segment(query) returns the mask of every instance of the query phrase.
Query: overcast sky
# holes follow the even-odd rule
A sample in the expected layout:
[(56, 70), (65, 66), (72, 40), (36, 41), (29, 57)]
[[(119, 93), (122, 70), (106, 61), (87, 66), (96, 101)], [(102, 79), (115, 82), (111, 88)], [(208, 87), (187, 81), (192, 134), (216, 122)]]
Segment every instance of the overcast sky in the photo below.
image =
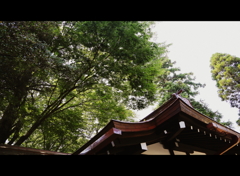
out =
[[(163, 22), (156, 22), (155, 27), (151, 30), (156, 33), (155, 42), (161, 43), (172, 44), (168, 49), (169, 53), (168, 54), (169, 59), (176, 62), (175, 66), (180, 68), (182, 72), (186, 73), (189, 72), (193, 72), (196, 78), (195, 82), (205, 83), (207, 87), (199, 89), (200, 94), (198, 95), (197, 100), (201, 99), (205, 101), (213, 111), (218, 110), (223, 116), (223, 120), (229, 120), (233, 122), (234, 130), (240, 132), (240, 127), (237, 126), (235, 122), (238, 118), (238, 108), (231, 108), (230, 103), (224, 102), (218, 97), (216, 83), (211, 77), (210, 66), (210, 59), (212, 55), (217, 52), (231, 54), (240, 57), (240, 22), (236, 22), (218, 21), (219, 22), (209, 21), (205, 22), (203, 21), (199, 22), (195, 21), (190, 22), (176, 21), (178, 22), (170, 21), (165, 21)], [(137, 116), (141, 119), (153, 111), (153, 106), (137, 112)]]

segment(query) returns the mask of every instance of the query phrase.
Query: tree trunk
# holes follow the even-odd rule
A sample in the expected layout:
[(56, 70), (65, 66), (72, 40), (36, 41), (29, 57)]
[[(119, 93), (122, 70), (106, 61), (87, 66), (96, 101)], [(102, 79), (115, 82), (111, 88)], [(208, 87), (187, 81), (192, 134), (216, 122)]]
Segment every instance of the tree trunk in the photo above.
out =
[(19, 139), (14, 145), (20, 146), (25, 140), (29, 138), (32, 133), (40, 126), (43, 120), (46, 120), (44, 119), (46, 118), (42, 119), (41, 120), (34, 123), (34, 124), (30, 129), (25, 135), (20, 137)]
[(11, 134), (11, 130), (14, 123), (18, 117), (16, 111), (17, 111), (16, 107), (17, 106), (10, 103), (6, 109), (3, 115), (1, 120), (0, 121), (0, 143), (3, 143), (4, 144)]

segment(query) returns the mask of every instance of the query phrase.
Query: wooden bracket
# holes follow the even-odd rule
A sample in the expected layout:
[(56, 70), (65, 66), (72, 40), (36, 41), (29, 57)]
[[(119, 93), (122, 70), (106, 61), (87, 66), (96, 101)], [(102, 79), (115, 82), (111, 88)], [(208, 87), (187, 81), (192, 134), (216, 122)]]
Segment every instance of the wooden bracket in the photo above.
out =
[(165, 143), (168, 143), (169, 142), (178, 136), (186, 127), (186, 125), (184, 121), (180, 121), (179, 124), (179, 128), (170, 136), (166, 139)]

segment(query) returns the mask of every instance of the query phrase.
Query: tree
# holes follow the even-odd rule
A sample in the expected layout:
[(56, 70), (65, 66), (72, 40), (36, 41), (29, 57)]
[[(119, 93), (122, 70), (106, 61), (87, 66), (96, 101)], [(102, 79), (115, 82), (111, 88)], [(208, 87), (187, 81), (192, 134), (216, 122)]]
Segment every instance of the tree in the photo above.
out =
[(48, 70), (51, 63), (47, 62), (50, 55), (47, 46), (53, 38), (52, 28), (57, 24), (50, 22), (3, 22), (0, 25), (0, 45), (2, 49), (0, 53), (1, 62), (0, 60), (0, 84), (1, 90), (0, 97), (1, 103), (0, 107), (1, 113), (0, 127), (1, 131), (0, 139), (0, 143), (4, 143), (7, 138), (14, 132), (18, 132), (22, 125), (23, 111), (23, 106), (31, 91), (39, 91), (38, 87), (42, 86), (42, 90), (46, 89), (50, 86), (45, 82), (47, 78)]
[(193, 73), (179, 73), (180, 69), (181, 68), (178, 68), (174, 67), (175, 62), (173, 62), (167, 58), (163, 61), (163, 68), (165, 68), (164, 73), (160, 76), (158, 78), (158, 83), (157, 81), (158, 87), (159, 105), (163, 104), (165, 102), (171, 98), (172, 93), (174, 93), (181, 89), (185, 89), (184, 90), (181, 95), (182, 96), (187, 98), (191, 98), (197, 95), (198, 93), (197, 89), (206, 86), (203, 84), (194, 82), (195, 78), (193, 77)]
[(195, 96), (199, 94), (198, 89), (200, 88), (204, 88), (206, 84), (197, 83), (193, 81), (195, 81), (195, 77), (193, 77), (193, 73), (179, 73), (180, 69), (181, 68), (178, 68), (174, 67), (175, 62), (170, 62), (172, 61), (166, 58), (164, 62), (163, 63), (163, 67), (166, 68), (163, 73), (158, 79), (158, 86), (159, 90), (158, 95), (158, 102), (159, 106), (171, 98), (172, 94), (179, 91), (181, 89), (185, 90), (181, 93), (182, 98), (183, 97), (189, 99), (189, 100), (194, 108), (203, 114), (207, 116), (220, 123), (229, 127), (232, 127), (232, 122), (228, 121), (227, 122), (221, 121), (222, 117), (222, 114), (217, 111), (212, 111), (206, 103), (202, 100), (199, 101), (195, 100)]
[[(27, 147), (40, 148), (52, 151), (57, 151), (69, 153), (72, 153), (94, 136), (102, 128), (112, 119), (124, 121), (131, 121), (131, 118), (135, 117), (133, 113), (129, 110), (121, 103), (117, 100), (120, 100), (116, 94), (111, 87), (103, 85), (98, 85), (98, 87), (87, 94), (87, 96), (81, 96), (74, 98), (74, 100), (70, 102), (67, 109), (62, 109), (62, 111), (53, 115), (52, 117), (47, 119), (42, 123), (40, 127), (35, 130), (34, 134), (29, 137), (27, 141), (21, 145)], [(23, 124), (28, 125), (33, 123), (32, 121), (28, 121)], [(83, 104), (80, 106), (75, 105), (80, 102)], [(44, 102), (40, 103), (44, 105)]]
[(233, 107), (237, 107), (240, 111), (240, 58), (227, 54), (220, 53), (216, 53), (214, 54), (213, 54), (210, 61), (211, 61), (211, 71), (213, 80), (215, 80), (217, 84), (216, 85), (218, 89), (218, 94), (220, 98), (224, 101), (228, 101), (231, 105)]
[[(75, 136), (72, 140), (81, 138), (86, 139), (86, 129), (92, 128), (97, 131), (110, 119), (115, 117), (123, 120), (132, 115), (127, 108), (140, 109), (145, 107), (155, 100), (156, 85), (154, 81), (162, 72), (161, 62), (164, 57), (166, 46), (154, 43), (149, 41), (152, 35), (150, 28), (151, 23), (145, 22), (106, 21), (68, 22), (4, 22), (0, 23), (0, 45), (2, 49), (0, 53), (0, 68), (1, 72), (0, 81), (1, 92), (0, 97), (2, 102), (0, 111), (1, 115), (0, 124), (0, 143), (6, 143), (14, 145), (22, 145), (33, 146), (34, 141), (39, 140), (39, 147), (56, 150), (61, 148), (65, 151), (68, 144), (61, 142)], [(65, 130), (69, 132), (70, 135), (62, 135)], [(96, 128), (95, 120), (99, 122), (100, 126)], [(87, 118), (96, 119), (91, 121)], [(52, 139), (53, 143), (49, 144)]]

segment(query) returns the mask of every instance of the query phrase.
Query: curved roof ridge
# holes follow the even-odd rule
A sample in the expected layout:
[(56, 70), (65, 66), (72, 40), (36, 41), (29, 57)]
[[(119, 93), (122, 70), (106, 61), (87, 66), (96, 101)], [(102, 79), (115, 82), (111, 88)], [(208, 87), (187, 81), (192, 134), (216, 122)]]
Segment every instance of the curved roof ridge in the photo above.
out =
[(183, 103), (184, 103), (192, 109), (198, 113), (211, 120), (215, 122), (213, 123), (215, 123), (228, 129), (235, 132), (236, 134), (237, 132), (240, 136), (240, 133), (232, 129), (231, 128), (224, 125), (218, 122), (204, 114), (200, 112), (193, 107), (191, 106), (180, 98)]
[[(142, 119), (141, 118), (140, 122), (143, 121), (144, 121), (154, 118), (170, 106), (174, 103), (177, 99), (182, 98), (179, 94), (183, 91), (182, 89), (176, 93), (173, 93), (170, 99), (169, 99), (159, 107), (151, 113)], [(155, 117), (150, 117), (154, 115), (155, 115)]]
[(140, 122), (152, 119), (153, 118), (154, 118), (170, 106), (178, 99), (174, 97), (172, 97), (162, 105), (148, 115), (142, 119), (141, 118)]

